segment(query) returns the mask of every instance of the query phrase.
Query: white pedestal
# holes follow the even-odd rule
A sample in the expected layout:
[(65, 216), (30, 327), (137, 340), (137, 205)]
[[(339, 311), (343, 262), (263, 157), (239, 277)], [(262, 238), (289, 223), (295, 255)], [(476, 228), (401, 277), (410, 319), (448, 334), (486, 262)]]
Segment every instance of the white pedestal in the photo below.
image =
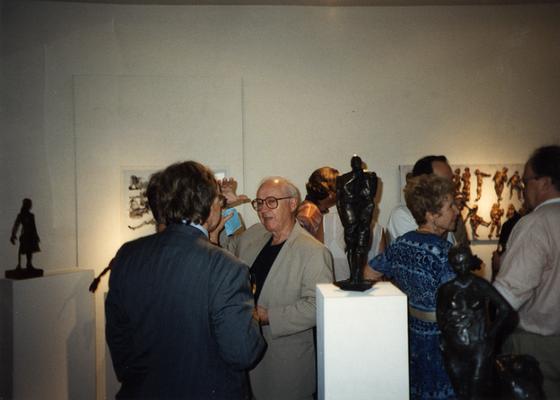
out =
[(93, 278), (93, 271), (73, 269), (49, 274), (43, 277), (23, 280), (0, 279), (0, 399), (95, 399), (95, 328), (93, 295), (87, 290)]
[(317, 336), (318, 358), (318, 394), (320, 400), (356, 400), (365, 399), (400, 400), (409, 398), (407, 300), (406, 296), (389, 282), (381, 282), (374, 285), (372, 289), (364, 292), (354, 292), (344, 291), (331, 284), (321, 284), (317, 286)]

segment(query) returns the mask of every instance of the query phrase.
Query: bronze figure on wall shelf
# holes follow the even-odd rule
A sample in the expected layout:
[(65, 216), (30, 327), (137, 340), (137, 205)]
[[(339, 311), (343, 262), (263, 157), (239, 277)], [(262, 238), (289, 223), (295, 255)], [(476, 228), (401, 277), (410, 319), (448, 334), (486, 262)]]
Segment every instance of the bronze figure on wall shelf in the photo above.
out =
[(461, 170), (460, 168), (456, 168), (454, 171), (452, 179), (452, 181), (455, 187), (455, 190), (457, 194), (461, 193)]
[(470, 180), (471, 176), (470, 169), (469, 167), (465, 167), (461, 179), (463, 183), (462, 190), (463, 198), (465, 202), (469, 202), (470, 200)]
[(514, 191), (516, 192), (518, 201), (521, 201), (523, 196), (523, 183), (519, 173), (519, 171), (515, 171), (513, 175), (508, 180), (507, 184), (510, 188), (510, 194), (509, 198), (511, 199)]
[(475, 201), (476, 201), (480, 200), (482, 192), (482, 188), (483, 180), (484, 177), (489, 177), (492, 175), (487, 173), (483, 172), (478, 169), (475, 170), (476, 180), (477, 185), (476, 188), (476, 197)]
[[(34, 215), (30, 211), (32, 207), (32, 201), (28, 197), (22, 200), (22, 205), (20, 212), (17, 216), (12, 229), (12, 233), (9, 241), (14, 245), (16, 244), (17, 236), (20, 226), (21, 230), (19, 238), (18, 261), (16, 268), (5, 272), (5, 277), (9, 279), (25, 279), (43, 276), (43, 270), (34, 267), (32, 263), (32, 254), (40, 251), (39, 245), (40, 239), (36, 227)], [(21, 268), (21, 257), (24, 253), (26, 257), (26, 268)]]
[(502, 195), (504, 188), (505, 185), (508, 180), (508, 174), (507, 176), (508, 168), (504, 166), (501, 170), (497, 170), (494, 175), (493, 178), (495, 191), (499, 202), (502, 200)]
[(504, 214), (504, 209), (500, 207), (500, 203), (494, 203), (490, 212), (490, 220), (491, 218), (490, 228), (488, 236), (489, 240), (491, 238), (495, 229), (495, 234), (496, 238), (499, 238), (501, 230), (502, 223), (501, 222), (502, 217)]
[(479, 237), (477, 230), (480, 225), (487, 227), (490, 225), (490, 222), (486, 222), (482, 217), (477, 214), (478, 210), (478, 206), (476, 204), (471, 208), (469, 208), (469, 211), (465, 219), (465, 223), (468, 219), (471, 227), (472, 234), (472, 238), (475, 239)]

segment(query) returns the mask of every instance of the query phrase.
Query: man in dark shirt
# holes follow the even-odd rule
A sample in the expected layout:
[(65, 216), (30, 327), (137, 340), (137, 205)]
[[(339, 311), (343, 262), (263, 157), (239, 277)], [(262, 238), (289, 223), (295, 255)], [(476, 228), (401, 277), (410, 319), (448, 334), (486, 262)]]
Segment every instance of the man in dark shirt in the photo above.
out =
[(191, 399), (249, 399), (249, 394), (246, 370), (257, 362), (265, 347), (257, 322), (252, 318), (253, 300), (250, 289), (248, 267), (228, 253), (208, 241), (208, 232), (216, 229), (220, 222), (222, 202), (212, 172), (200, 164), (191, 161), (171, 165), (159, 176), (158, 215), (167, 228), (161, 232), (127, 243), (121, 247), (114, 259), (106, 305), (106, 336), (117, 377), (123, 385), (116, 398)]

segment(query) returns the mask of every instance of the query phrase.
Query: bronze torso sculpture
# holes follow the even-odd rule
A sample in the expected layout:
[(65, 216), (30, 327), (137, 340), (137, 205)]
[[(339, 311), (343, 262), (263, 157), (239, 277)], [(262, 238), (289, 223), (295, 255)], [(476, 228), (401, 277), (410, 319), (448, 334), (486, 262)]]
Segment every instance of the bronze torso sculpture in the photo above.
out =
[(361, 157), (353, 156), (351, 160), (352, 171), (337, 177), (337, 208), (344, 230), (344, 236), (346, 247), (346, 253), (350, 268), (350, 279), (337, 282), (335, 284), (345, 290), (363, 291), (369, 289), (373, 283), (363, 279), (363, 268), (366, 264), (371, 238), (371, 222), (375, 205), (375, 197), (377, 190), (377, 177), (375, 173), (363, 170)]
[[(447, 371), (459, 399), (476, 399), (487, 398), (496, 394), (495, 357), (496, 339), (501, 331), (516, 314), (509, 304), (488, 282), (470, 272), (480, 266), (480, 260), (471, 254), (469, 246), (454, 246), (449, 253), (449, 260), (458, 277), (441, 286), (437, 294), (437, 319), (441, 332), (441, 346)], [(489, 318), (489, 306), (495, 307), (496, 313), (492, 322)]]
[(471, 273), (471, 270), (478, 268), (481, 263), (477, 256), (473, 256), (468, 246), (460, 245), (452, 248), (449, 253), (449, 261), (457, 273), (457, 277), (441, 286), (437, 294), (437, 321), (441, 331), (441, 346), (445, 365), (458, 399), (473, 400), (491, 399), (512, 400), (525, 399), (544, 400), (542, 388), (543, 377), (537, 361), (530, 355), (509, 354), (496, 356), (496, 351), (502, 338), (514, 328), (518, 321), (517, 314), (509, 304), (489, 282)]

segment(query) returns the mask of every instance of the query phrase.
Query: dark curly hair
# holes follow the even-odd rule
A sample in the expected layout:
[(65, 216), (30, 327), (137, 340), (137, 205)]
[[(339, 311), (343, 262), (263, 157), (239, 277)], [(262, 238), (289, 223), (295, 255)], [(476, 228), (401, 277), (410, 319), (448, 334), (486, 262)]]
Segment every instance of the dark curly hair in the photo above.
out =
[(550, 177), (553, 184), (556, 190), (560, 191), (560, 146), (555, 145), (541, 147), (535, 150), (528, 161), (529, 164), (536, 175), (540, 177)]
[(218, 184), (211, 170), (196, 161), (187, 161), (169, 165), (156, 179), (159, 193), (155, 198), (155, 206), (154, 215), (159, 218), (158, 222), (168, 224), (186, 221), (202, 225), (207, 219), (210, 213), (211, 206), (218, 194)]
[(158, 223), (163, 222), (160, 215), (158, 214), (160, 211), (158, 208), (160, 193), (161, 195), (160, 183), (162, 172), (163, 171), (159, 171), (152, 174), (148, 183), (146, 190), (146, 195), (148, 203), (148, 206), (151, 211), (155, 221)]
[(454, 185), (450, 180), (431, 174), (427, 175), (420, 175), (416, 177), (411, 177), (408, 181), (404, 189), (404, 193), (406, 204), (418, 225), (422, 225), (426, 223), (426, 212), (437, 213), (442, 209), (444, 200), (449, 196), (454, 197), (455, 191)]
[(330, 192), (336, 192), (336, 179), (339, 174), (339, 171), (330, 167), (321, 167), (313, 172), (306, 183), (306, 193), (307, 191), (306, 199), (316, 204), (320, 201), (328, 197)]

